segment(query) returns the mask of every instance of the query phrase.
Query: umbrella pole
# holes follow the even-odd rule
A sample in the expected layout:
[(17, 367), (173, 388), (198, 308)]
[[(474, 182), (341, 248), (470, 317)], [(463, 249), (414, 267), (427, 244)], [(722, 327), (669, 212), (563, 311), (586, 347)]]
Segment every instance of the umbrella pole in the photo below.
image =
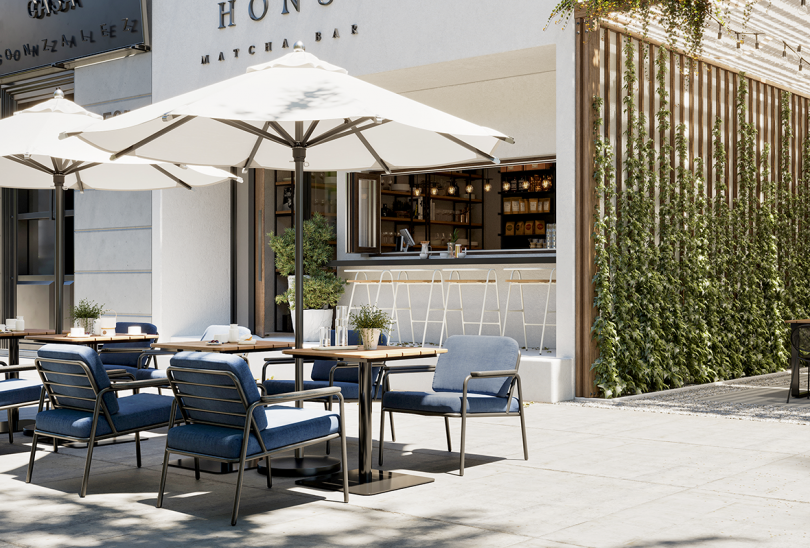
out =
[[(294, 200), (295, 220), (295, 312), (295, 349), (303, 348), (303, 318), (304, 314), (303, 301), (303, 283), (304, 277), (303, 240), (304, 163), (306, 155), (306, 148), (299, 146), (292, 148), (295, 165), (295, 196)], [(295, 391), (303, 391), (303, 359), (296, 357), (295, 362)], [(303, 458), (303, 450), (299, 449), (295, 452), (297, 458)], [(296, 401), (296, 407), (303, 407), (303, 401)]]
[(65, 270), (64, 255), (65, 251), (64, 246), (65, 216), (65, 198), (63, 186), (66, 178), (62, 175), (53, 175), (54, 191), (55, 223), (54, 273), (55, 273), (54, 309), (55, 313), (55, 329), (57, 334), (61, 334), (63, 329), (64, 283)]

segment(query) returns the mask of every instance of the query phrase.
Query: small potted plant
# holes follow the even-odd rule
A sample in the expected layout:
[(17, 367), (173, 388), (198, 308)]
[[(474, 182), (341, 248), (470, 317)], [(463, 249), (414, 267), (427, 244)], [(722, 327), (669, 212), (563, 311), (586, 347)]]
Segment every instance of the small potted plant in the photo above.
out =
[[(332, 309), (343, 295), (346, 282), (337, 276), (335, 272), (326, 265), (333, 259), (334, 250), (329, 242), (335, 239), (334, 229), (322, 215), (315, 213), (310, 220), (304, 222), (303, 260), (304, 264), (303, 281), (304, 329), (303, 340), (309, 342), (318, 341), (320, 326), (329, 327), (332, 323)], [(269, 234), (269, 245), (275, 254), (275, 265), (281, 275), (288, 277), (288, 290), (276, 298), (276, 304), (289, 304), (295, 326), (295, 275), (300, 274), (295, 271), (295, 230), (287, 229), (282, 235)]]
[(380, 336), (383, 331), (391, 333), (394, 323), (390, 316), (387, 313), (373, 305), (367, 305), (362, 307), (356, 312), (351, 314), (349, 320), (354, 329), (360, 332), (364, 350), (376, 350), (379, 343)]
[(454, 228), (452, 233), (448, 242), (448, 253), (449, 257), (455, 257), (455, 246), (459, 238), (459, 233), (457, 228)]
[(71, 317), (74, 322), (76, 327), (80, 327), (84, 329), (85, 333), (93, 333), (93, 322), (100, 317), (105, 311), (105, 307), (87, 299), (82, 299), (79, 303), (71, 309)]

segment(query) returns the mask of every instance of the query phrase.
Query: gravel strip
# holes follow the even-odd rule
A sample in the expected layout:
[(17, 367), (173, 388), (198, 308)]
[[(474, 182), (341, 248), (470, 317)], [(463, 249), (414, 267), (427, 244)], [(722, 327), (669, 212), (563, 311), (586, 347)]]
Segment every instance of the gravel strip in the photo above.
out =
[[(739, 379), (703, 386), (695, 386), (688, 390), (666, 391), (626, 399), (618, 398), (613, 400), (580, 398), (569, 402), (562, 402), (558, 405), (603, 408), (611, 408), (649, 412), (684, 415), (707, 415), (740, 420), (775, 422), (810, 425), (810, 400), (804, 399), (796, 400), (796, 404), (770, 404), (766, 405), (712, 400), (718, 396), (725, 400), (736, 395), (745, 398), (747, 392), (752, 389), (769, 388), (788, 388), (790, 381), (790, 372), (783, 372), (755, 377)], [(807, 387), (807, 375), (801, 375), (800, 386)]]

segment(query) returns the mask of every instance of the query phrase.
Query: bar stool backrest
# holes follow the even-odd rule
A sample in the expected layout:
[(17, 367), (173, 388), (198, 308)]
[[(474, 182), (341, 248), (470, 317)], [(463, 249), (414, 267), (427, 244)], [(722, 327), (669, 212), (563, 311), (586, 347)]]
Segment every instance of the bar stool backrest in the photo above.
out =
[[(111, 382), (97, 353), (89, 347), (74, 345), (66, 345), (48, 344), (39, 349), (36, 363), (37, 369), (54, 408), (65, 408), (93, 412), (98, 393), (111, 386)], [(118, 402), (114, 393), (110, 392), (104, 395), (104, 402), (110, 414), (116, 414), (119, 410)]]
[[(336, 365), (336, 361), (332, 360), (314, 360), (313, 367), (310, 377), (313, 381), (328, 381), (331, 369)], [(341, 382), (358, 383), (358, 368), (347, 368), (345, 369), (337, 369), (334, 374), (334, 381)], [(348, 345), (360, 345), (362, 342), (359, 332), (355, 330), (349, 330), (348, 335)], [(382, 333), (380, 337), (380, 345), (387, 345), (388, 341), (388, 334)], [(331, 331), (331, 339), (333, 346), (335, 343), (335, 330)], [(372, 374), (375, 379), (379, 368), (374, 368)]]
[(794, 329), (791, 335), (791, 344), (798, 354), (801, 359), (810, 360), (810, 324), (802, 325)]
[[(510, 337), (458, 335), (447, 338), (444, 345), (448, 352), (439, 355), (433, 380), (433, 390), (437, 392), (447, 391), (462, 392), (465, 378), (472, 372), (498, 370), (516, 370), (519, 366), (520, 351), (518, 343)], [(507, 398), (511, 383), (511, 378), (481, 378), (469, 383), (468, 392), (492, 395)]]
[[(255, 381), (247, 363), (236, 355), (195, 352), (181, 352), (172, 357), (167, 374), (184, 418), (191, 422), (220, 426), (244, 428), (247, 408), (261, 398)], [(261, 431), (267, 427), (267, 418), (263, 407), (258, 407), (252, 412), (257, 428)]]

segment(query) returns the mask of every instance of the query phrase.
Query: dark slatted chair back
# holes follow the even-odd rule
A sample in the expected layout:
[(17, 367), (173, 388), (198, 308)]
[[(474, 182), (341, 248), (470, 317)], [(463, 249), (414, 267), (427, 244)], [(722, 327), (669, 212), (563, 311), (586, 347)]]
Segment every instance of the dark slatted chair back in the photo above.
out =
[[(36, 365), (43, 384), (47, 391), (52, 405), (56, 408), (65, 408), (92, 412), (95, 406), (97, 395), (103, 390), (111, 386), (110, 380), (96, 352), (87, 347), (72, 345), (54, 345), (45, 345), (39, 350)], [(119, 408), (115, 394), (109, 393), (104, 396), (105, 407), (110, 414), (118, 414)]]
[(810, 324), (799, 326), (793, 330), (791, 337), (791, 343), (794, 349), (797, 351), (799, 358), (810, 361)]

